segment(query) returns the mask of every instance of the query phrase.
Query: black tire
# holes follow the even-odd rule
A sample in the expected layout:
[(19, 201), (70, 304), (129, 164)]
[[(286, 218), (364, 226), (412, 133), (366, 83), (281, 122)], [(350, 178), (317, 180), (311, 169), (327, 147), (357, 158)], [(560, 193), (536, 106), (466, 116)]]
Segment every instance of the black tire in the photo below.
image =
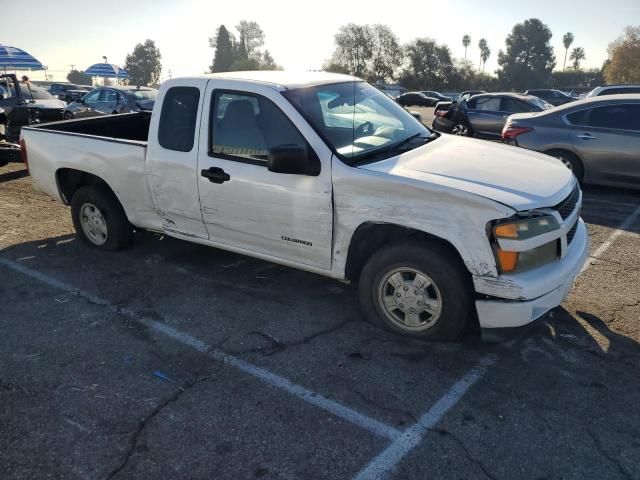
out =
[[(76, 191), (72, 198), (71, 207), (72, 218), (77, 237), (87, 245), (100, 250), (109, 251), (116, 251), (128, 248), (132, 243), (133, 230), (119, 201), (106, 185), (96, 184), (82, 187)], [(82, 208), (87, 203), (98, 210), (104, 219), (107, 233), (105, 243), (99, 244), (92, 240), (83, 229), (80, 217)]]
[(70, 120), (75, 118), (74, 114), (68, 111), (64, 113), (64, 120)]
[(584, 176), (584, 168), (582, 162), (576, 155), (569, 151), (563, 150), (552, 150), (545, 153), (556, 158), (563, 162), (573, 173), (581, 185), (583, 184)]
[[(406, 242), (387, 247), (374, 253), (364, 267), (361, 273), (359, 283), (359, 296), (361, 305), (367, 320), (376, 325), (385, 327), (399, 334), (420, 338), (438, 339), (452, 341), (461, 338), (474, 317), (473, 310), (473, 287), (469, 273), (450, 247), (436, 242), (422, 241), (420, 242)], [(418, 270), (429, 277), (437, 287), (441, 300), (441, 310), (434, 324), (428, 328), (418, 331), (407, 331), (389, 319), (382, 304), (379, 293), (386, 283), (384, 280), (389, 273), (400, 267)]]

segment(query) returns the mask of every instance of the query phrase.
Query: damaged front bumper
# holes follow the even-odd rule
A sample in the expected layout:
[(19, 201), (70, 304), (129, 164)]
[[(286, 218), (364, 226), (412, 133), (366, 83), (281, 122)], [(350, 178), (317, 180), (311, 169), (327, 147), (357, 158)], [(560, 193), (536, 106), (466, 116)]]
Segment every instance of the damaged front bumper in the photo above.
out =
[(589, 241), (587, 230), (583, 221), (579, 220), (578, 228), (565, 257), (558, 261), (531, 271), (512, 275), (503, 275), (499, 278), (473, 277), (477, 294), (490, 296), (490, 299), (475, 301), (480, 327), (484, 329), (494, 329), (520, 327), (535, 320), (562, 303), (572, 288), (575, 279), (584, 265), (588, 255)]

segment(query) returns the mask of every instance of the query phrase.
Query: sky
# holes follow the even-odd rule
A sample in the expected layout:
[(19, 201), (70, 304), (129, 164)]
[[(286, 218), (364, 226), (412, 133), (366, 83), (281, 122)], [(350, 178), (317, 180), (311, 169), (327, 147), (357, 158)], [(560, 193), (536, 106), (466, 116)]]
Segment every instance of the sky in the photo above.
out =
[[(2, 20), (0, 43), (25, 49), (48, 67), (48, 72), (54, 80), (64, 81), (71, 65), (83, 70), (107, 56), (109, 63), (124, 65), (126, 55), (147, 38), (153, 39), (162, 53), (163, 78), (205, 73), (214, 55), (207, 38), (214, 35), (220, 23), (232, 31), (241, 19), (258, 21), (265, 34), (265, 45), (279, 65), (291, 70), (319, 69), (334, 49), (333, 37), (341, 25), (351, 22), (362, 24), (388, 24), (404, 44), (417, 37), (428, 37), (449, 46), (455, 58), (464, 58), (463, 36), (466, 32), (472, 39), (467, 58), (477, 63), (479, 59), (478, 39), (486, 38), (492, 53), (485, 67), (488, 72), (496, 71), (498, 49), (504, 49), (504, 40), (514, 25), (534, 16), (547, 24), (554, 35), (551, 40), (560, 70), (564, 59), (563, 34), (570, 30), (576, 38), (572, 47), (582, 46), (587, 54), (582, 68), (600, 67), (607, 56), (607, 45), (622, 34), (626, 25), (640, 25), (640, 0), (614, 0), (609, 4), (593, 0), (483, 0), (430, 0), (395, 2), (350, 2), (343, 0), (324, 0), (320, 2), (247, 0), (224, 1), (204, 0), (112, 0), (107, 2), (31, 0), (26, 11), (23, 4), (7, 0), (0, 0)], [(31, 79), (45, 79), (43, 72), (31, 72)]]

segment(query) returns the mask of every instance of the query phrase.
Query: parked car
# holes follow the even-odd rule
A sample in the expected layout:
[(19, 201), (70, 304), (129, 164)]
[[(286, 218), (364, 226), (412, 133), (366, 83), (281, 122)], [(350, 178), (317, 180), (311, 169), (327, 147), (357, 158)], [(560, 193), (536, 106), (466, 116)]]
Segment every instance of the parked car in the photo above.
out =
[(535, 89), (533, 90), (529, 90), (524, 93), (524, 95), (531, 95), (540, 98), (553, 106), (557, 106), (565, 104), (571, 102), (575, 101), (578, 97), (573, 97), (559, 90), (551, 89)]
[(65, 103), (55, 98), (41, 87), (19, 83), (15, 74), (2, 74), (0, 78), (0, 163), (5, 163), (9, 160), (19, 159), (19, 138), (22, 127), (32, 124), (62, 120)]
[(79, 100), (81, 98), (94, 88), (90, 86), (79, 86), (74, 84), (64, 83), (52, 83), (48, 89), (49, 93), (68, 103)]
[[(369, 84), (351, 76), (316, 72), (242, 72), (170, 79), (162, 84), (154, 111), (63, 122), (23, 130), (25, 152), (34, 188), (69, 205), (79, 240), (99, 250), (117, 250), (130, 246), (135, 227), (268, 260), (345, 281), (358, 281), (359, 295), (366, 318), (403, 335), (457, 339), (476, 318), (482, 328), (517, 327), (528, 323), (562, 302), (588, 255), (588, 233), (580, 217), (581, 193), (573, 174), (553, 158), (523, 149), (437, 134), (416, 121), (407, 111)], [(348, 125), (333, 124), (334, 112), (348, 106), (362, 113)]]
[(420, 92), (407, 92), (397, 97), (396, 100), (400, 105), (405, 106), (418, 106), (429, 107), (434, 106), (438, 103), (439, 99), (432, 97), (428, 97)]
[(434, 112), (434, 116), (445, 116), (452, 104), (456, 103), (460, 101), (466, 100), (473, 96), (477, 94), (486, 93), (485, 91), (479, 90), (472, 90), (468, 91), (464, 91), (462, 92), (450, 101), (442, 101), (437, 103)]
[(431, 98), (435, 98), (439, 101), (453, 101), (452, 97), (444, 95), (439, 92), (433, 91), (421, 91), (419, 92), (423, 94), (426, 96)]
[(629, 94), (636, 94), (640, 93), (640, 85), (626, 84), (619, 85), (614, 85), (600, 86), (595, 88), (584, 97), (588, 98), (606, 95)]
[(482, 138), (499, 139), (504, 125), (510, 114), (522, 112), (539, 112), (554, 107), (535, 96), (526, 96), (510, 93), (485, 93), (468, 98), (451, 105), (446, 114), (434, 116), (433, 127), (436, 131), (462, 136), (472, 136)]
[(145, 87), (122, 86), (98, 87), (79, 100), (68, 105), (65, 110), (64, 119), (82, 118), (114, 114), (134, 112), (142, 110), (151, 110), (157, 93), (156, 89)]
[(640, 188), (640, 94), (596, 97), (578, 101), (552, 110), (534, 114), (519, 114), (509, 117), (502, 133), (503, 142), (549, 154), (559, 159), (574, 172), (580, 182)]

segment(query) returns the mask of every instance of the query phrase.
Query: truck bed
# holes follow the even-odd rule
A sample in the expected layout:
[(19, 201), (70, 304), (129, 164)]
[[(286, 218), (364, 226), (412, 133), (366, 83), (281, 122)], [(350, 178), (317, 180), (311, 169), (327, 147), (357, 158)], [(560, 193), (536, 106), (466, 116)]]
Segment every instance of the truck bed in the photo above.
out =
[(97, 177), (103, 180), (110, 186), (124, 208), (130, 221), (136, 225), (144, 228), (155, 229), (161, 228), (157, 215), (154, 209), (146, 178), (146, 158), (147, 140), (151, 115), (150, 111), (52, 123), (22, 128), (22, 136), (25, 142), (29, 168), (34, 189), (47, 194), (68, 204), (71, 199), (64, 196), (60, 186), (64, 183), (63, 177), (71, 171), (83, 172)]
[(151, 112), (145, 111), (140, 112), (116, 115), (111, 115), (49, 123), (31, 127), (35, 128), (73, 134), (79, 134), (95, 136), (116, 140), (142, 142), (146, 144), (148, 137), (151, 116)]

